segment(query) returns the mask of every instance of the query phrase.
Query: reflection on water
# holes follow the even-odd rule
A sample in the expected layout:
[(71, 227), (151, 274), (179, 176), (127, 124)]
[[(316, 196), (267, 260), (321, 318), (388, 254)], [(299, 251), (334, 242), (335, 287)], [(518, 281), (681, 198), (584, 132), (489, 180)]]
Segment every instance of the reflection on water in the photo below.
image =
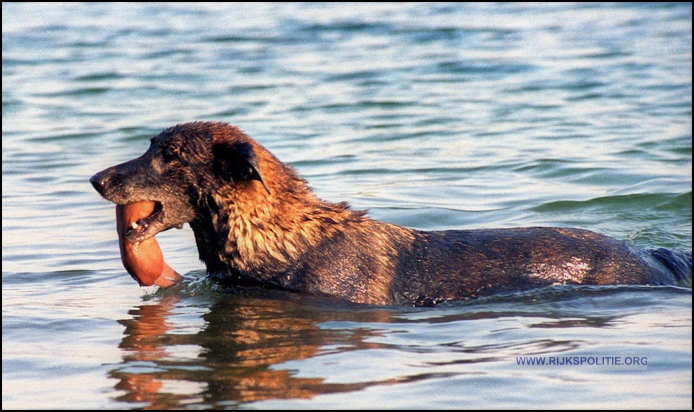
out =
[[(292, 371), (272, 368), (273, 365), (320, 355), (326, 347), (338, 347), (353, 350), (378, 348), (380, 344), (367, 342), (367, 338), (378, 335), (377, 331), (362, 329), (332, 331), (319, 328), (316, 324), (322, 316), (318, 309), (314, 310), (284, 301), (260, 299), (227, 299), (212, 306), (204, 318), (206, 325), (199, 333), (193, 335), (170, 333), (173, 327), (166, 322), (180, 297), (167, 296), (155, 303), (143, 305), (131, 312), (132, 319), (120, 321), (125, 327), (125, 336), (120, 346), (127, 353), (122, 364), (111, 372), (111, 376), (120, 380), (115, 389), (127, 391), (117, 399), (130, 403), (145, 402), (153, 409), (177, 408), (190, 396), (192, 383), (198, 383), (206, 403), (215, 403), (220, 401), (249, 402), (270, 399), (308, 398), (320, 394), (352, 391), (388, 381), (345, 384), (326, 384), (324, 378), (301, 378), (292, 376)], [(357, 310), (348, 316), (351, 322), (388, 322), (391, 314), (384, 310)], [(176, 347), (190, 348), (191, 344), (195, 349), (189, 360), (179, 354)], [(167, 382), (186, 387), (183, 395), (177, 395), (175, 388), (165, 388)]]
[[(460, 302), (429, 310), (368, 307), (301, 298), (290, 293), (252, 289), (226, 296), (209, 307), (203, 316), (204, 326), (192, 329), (182, 320), (186, 298), (165, 291), (129, 313), (133, 318), (119, 321), (126, 329), (120, 346), (123, 354), (122, 362), (112, 368), (108, 375), (118, 380), (115, 387), (120, 393), (116, 399), (132, 407), (143, 406), (152, 409), (178, 408), (191, 403), (218, 406), (239, 406), (250, 402), (310, 399), (320, 395), (341, 394), (384, 385), (430, 384), (443, 380), (489, 373), (500, 368), (511, 375), (528, 372), (512, 365), (516, 356), (574, 356), (587, 353), (599, 356), (631, 353), (608, 348), (621, 340), (618, 330), (629, 332), (639, 311), (631, 303), (641, 301), (646, 306), (654, 306), (653, 297), (644, 287), (611, 288), (585, 287), (547, 288), (522, 294), (493, 297), (482, 301)], [(374, 369), (374, 364), (357, 359), (367, 353), (381, 353), (374, 360), (386, 365), (398, 358), (406, 359), (409, 367), (395, 375)], [(679, 306), (678, 294), (688, 299), (690, 292), (674, 287), (655, 288), (664, 300)], [(649, 353), (654, 367), (661, 361), (650, 349), (639, 349)], [(458, 389), (461, 394), (475, 395), (474, 387)], [(571, 370), (548, 373), (565, 375)], [(609, 339), (600, 336), (603, 330), (610, 335)], [(370, 404), (357, 401), (364, 408)], [(599, 341), (598, 349), (590, 349)], [(353, 363), (353, 372), (346, 363)]]

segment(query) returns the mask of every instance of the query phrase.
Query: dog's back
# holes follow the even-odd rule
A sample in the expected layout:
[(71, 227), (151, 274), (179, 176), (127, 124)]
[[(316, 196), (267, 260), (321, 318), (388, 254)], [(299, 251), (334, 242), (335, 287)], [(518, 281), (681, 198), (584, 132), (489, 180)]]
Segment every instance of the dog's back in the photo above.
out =
[[(417, 232), (412, 252), (404, 256), (392, 287), (394, 302), (434, 303), (439, 300), (458, 299), (462, 297), (475, 297), (552, 285), (609, 285), (630, 284), (673, 285), (684, 279), (691, 279), (691, 255), (678, 254), (668, 250), (669, 255), (637, 251), (621, 241), (586, 230), (563, 228), (532, 227), (532, 228), (429, 232)], [(664, 261), (671, 267), (657, 264)]]

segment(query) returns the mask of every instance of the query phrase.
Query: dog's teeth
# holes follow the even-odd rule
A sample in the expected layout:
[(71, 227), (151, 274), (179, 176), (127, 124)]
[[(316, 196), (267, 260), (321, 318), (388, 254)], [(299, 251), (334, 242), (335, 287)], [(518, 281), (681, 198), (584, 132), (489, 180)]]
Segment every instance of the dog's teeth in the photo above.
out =
[(136, 222), (132, 222), (131, 227), (133, 229), (138, 229), (139, 227), (139, 226)]

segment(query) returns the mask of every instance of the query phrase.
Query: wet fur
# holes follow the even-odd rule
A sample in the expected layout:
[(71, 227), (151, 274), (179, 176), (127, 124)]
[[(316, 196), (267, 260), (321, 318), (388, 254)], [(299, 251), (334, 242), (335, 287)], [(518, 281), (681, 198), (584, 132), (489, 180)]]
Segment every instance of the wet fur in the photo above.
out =
[(360, 303), (429, 305), (448, 300), (477, 297), (550, 285), (579, 284), (599, 285), (640, 284), (670, 285), (691, 283), (692, 254), (667, 250), (639, 251), (618, 240), (585, 230), (562, 228), (540, 228), (440, 231), (424, 232), (370, 219), (361, 211), (352, 211), (346, 203), (329, 203), (317, 198), (295, 171), (238, 129), (225, 123), (195, 122), (171, 127), (153, 138), (149, 150), (139, 158), (107, 169), (92, 176), (91, 183), (107, 199), (121, 205), (143, 200), (155, 200), (161, 207), (161, 212), (146, 230), (130, 234), (130, 241), (141, 241), (163, 230), (189, 223), (193, 229), (200, 257), (210, 274), (233, 281), (258, 283), (295, 291), (326, 295)]

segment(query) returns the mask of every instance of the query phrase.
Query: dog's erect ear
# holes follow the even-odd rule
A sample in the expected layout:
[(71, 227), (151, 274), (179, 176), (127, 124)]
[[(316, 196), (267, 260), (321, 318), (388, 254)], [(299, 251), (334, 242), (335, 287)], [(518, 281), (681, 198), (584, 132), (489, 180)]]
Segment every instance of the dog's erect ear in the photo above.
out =
[(234, 182), (248, 180), (255, 180), (260, 181), (268, 192), (271, 193), (260, 172), (257, 157), (250, 143), (241, 142), (232, 144), (228, 143), (218, 143), (213, 145), (214, 166), (214, 170), (217, 175), (230, 179)]

